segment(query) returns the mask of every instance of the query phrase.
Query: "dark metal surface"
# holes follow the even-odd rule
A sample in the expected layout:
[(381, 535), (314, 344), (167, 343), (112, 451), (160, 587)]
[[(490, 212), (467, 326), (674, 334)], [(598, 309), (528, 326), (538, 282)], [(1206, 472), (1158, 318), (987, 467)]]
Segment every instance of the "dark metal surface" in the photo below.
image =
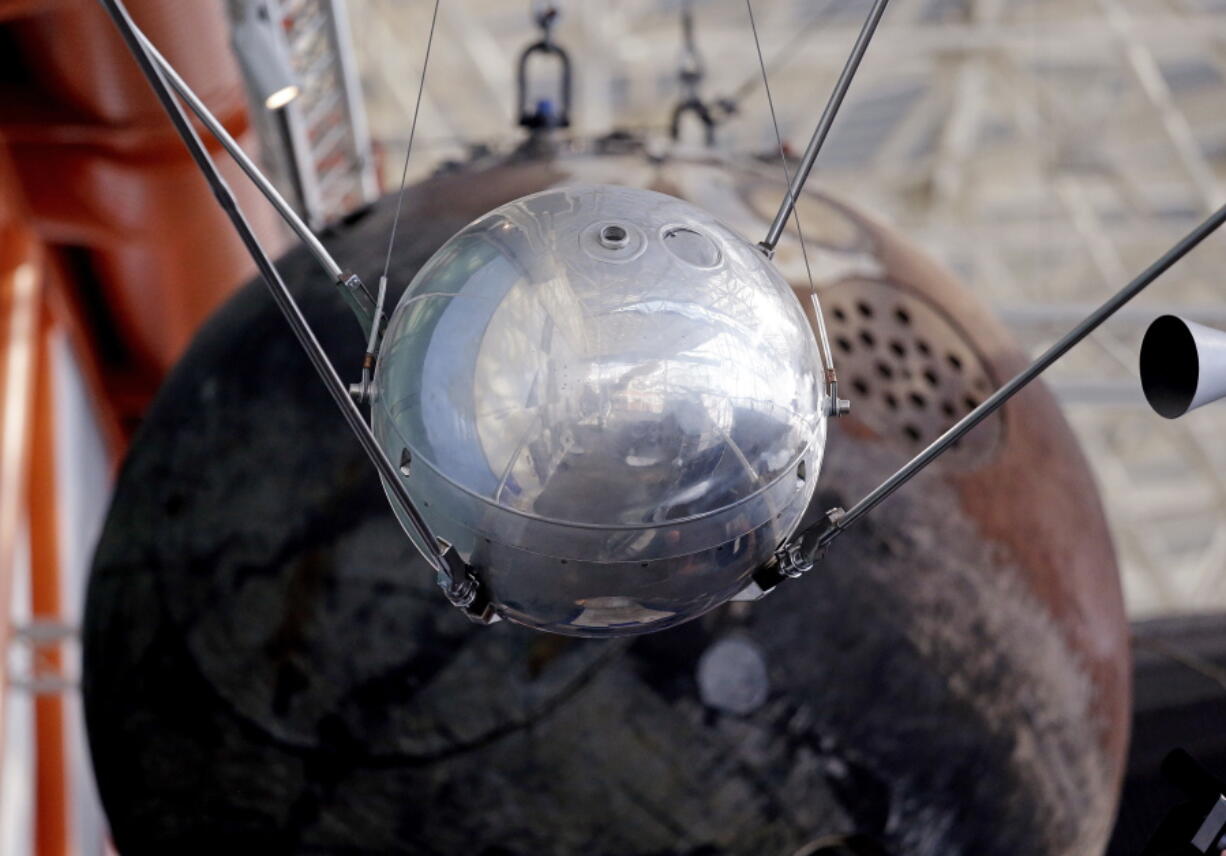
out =
[(1108, 856), (1138, 856), (1174, 808), (1188, 802), (1190, 795), (1161, 773), (1163, 759), (1173, 750), (1180, 747), (1217, 778), (1226, 780), (1226, 616), (1219, 614), (1154, 619), (1134, 625), (1135, 668), (1132, 737), (1122, 798)]
[[(833, 546), (822, 566), (758, 603), (729, 606), (679, 628), (628, 642), (559, 639), (508, 625), (475, 628), (447, 605), (400, 532), (368, 466), (267, 297), (249, 287), (211, 321), (163, 390), (124, 467), (95, 563), (84, 630), (86, 711), (99, 786), (121, 853), (172, 853), (778, 854), (786, 856), (830, 834), (859, 832), (897, 856), (1088, 855), (1101, 851), (1111, 819), (1127, 728), (1127, 637), (1112, 553), (1090, 475), (1050, 394), (1036, 385), (1000, 412), (997, 439), (973, 456), (936, 466)], [(948, 339), (992, 377), (1008, 377), (1025, 363), (995, 322), (940, 270), (864, 218), (815, 197), (812, 202), (881, 267), (878, 285), (929, 305), (945, 319)], [(442, 176), (410, 191), (392, 280), (402, 284), (436, 247), (474, 216), (569, 174), (561, 163)], [(814, 509), (854, 500), (904, 462), (903, 423), (881, 414), (835, 425)], [(339, 364), (357, 365), (363, 346), (339, 298), (310, 281), (312, 259), (301, 251), (282, 263), (325, 347)], [(329, 242), (339, 258), (361, 258), (372, 275), (393, 213), (387, 205)], [(656, 172), (652, 187), (684, 194), (711, 181), (679, 164)], [(849, 373), (873, 370), (866, 350), (840, 359)], [(729, 172), (729, 186), (759, 187), (753, 172)], [(831, 288), (853, 301), (860, 276)]]

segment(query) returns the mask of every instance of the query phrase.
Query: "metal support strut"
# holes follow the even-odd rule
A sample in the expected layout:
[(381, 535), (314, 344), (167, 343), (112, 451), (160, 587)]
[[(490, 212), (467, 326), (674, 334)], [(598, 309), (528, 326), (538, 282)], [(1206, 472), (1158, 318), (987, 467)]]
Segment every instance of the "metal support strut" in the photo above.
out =
[[(804, 181), (794, 184), (788, 165), (787, 154), (780, 131), (770, 86), (769, 75), (760, 40), (751, 0), (745, 0), (746, 8), (756, 51), (761, 77), (776, 141), (787, 195), (784, 208), (780, 213), (783, 224), (791, 216), (795, 221), (798, 238), (808, 280), (827, 397), (825, 407), (827, 417), (838, 418), (851, 412), (851, 402), (840, 397), (839, 382), (822, 309), (817, 298), (816, 287), (809, 259), (800, 217), (794, 203)], [(842, 97), (837, 87), (821, 119), (828, 129), (832, 121)], [(769, 239), (759, 243), (759, 249), (769, 258), (773, 258), (779, 234), (771, 243)], [(806, 154), (811, 166), (820, 146), (816, 134)], [(849, 86), (850, 78), (845, 68), (844, 75)]]
[(435, 537), (411, 499), (396, 469), (386, 456), (314, 334), (292, 295), (260, 244), (227, 185), (178, 102), (152, 53), (146, 50), (147, 41), (130, 17), (121, 0), (100, 0), (117, 27), (197, 165), (209, 183), (221, 207), (225, 210), (255, 263), (274, 301), (283, 314), (349, 426), (381, 476), (394, 503), (402, 509), (412, 531), (412, 540), (423, 552), (423, 557), (435, 570), (440, 584), (450, 601), (481, 620), (490, 620), (488, 605), (480, 596), (479, 585), (469, 569), (452, 548)]

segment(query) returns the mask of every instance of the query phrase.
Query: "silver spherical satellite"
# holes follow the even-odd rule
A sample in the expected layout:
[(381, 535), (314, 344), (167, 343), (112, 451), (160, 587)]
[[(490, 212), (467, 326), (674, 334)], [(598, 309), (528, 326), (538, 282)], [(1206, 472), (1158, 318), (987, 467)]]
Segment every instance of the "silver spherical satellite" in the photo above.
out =
[(523, 197), (487, 214), (455, 235), (421, 268), (389, 320), (376, 378), (373, 429), (430, 526), (472, 565), (501, 615), (522, 624), (572, 635), (613, 635), (656, 630), (694, 617), (735, 595), (797, 525), (814, 489), (825, 442), (825, 395), (817, 347), (803, 312), (787, 283), (758, 248), (708, 214), (676, 198), (645, 190), (610, 186), (568, 186)]

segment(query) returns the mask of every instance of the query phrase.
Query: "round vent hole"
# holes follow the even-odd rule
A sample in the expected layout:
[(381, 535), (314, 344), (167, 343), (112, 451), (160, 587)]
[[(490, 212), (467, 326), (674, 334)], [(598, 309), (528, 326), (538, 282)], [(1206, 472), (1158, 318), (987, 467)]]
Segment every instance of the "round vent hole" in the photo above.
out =
[(721, 254), (719, 248), (711, 239), (695, 230), (682, 226), (668, 228), (662, 236), (665, 247), (679, 259), (700, 268), (712, 268), (721, 262)]

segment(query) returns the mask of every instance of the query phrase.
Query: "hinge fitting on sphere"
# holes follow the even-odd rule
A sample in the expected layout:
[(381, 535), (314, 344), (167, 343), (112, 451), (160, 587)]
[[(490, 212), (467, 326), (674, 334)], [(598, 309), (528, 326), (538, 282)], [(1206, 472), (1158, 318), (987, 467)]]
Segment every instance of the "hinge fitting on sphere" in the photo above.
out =
[(827, 415), (832, 418), (838, 418), (849, 414), (851, 410), (851, 401), (839, 398), (839, 385), (833, 369), (827, 371)]
[(474, 576), (471, 569), (458, 554), (452, 546), (448, 545), (442, 554), (443, 566), (437, 574), (437, 582), (451, 604), (461, 610), (474, 623), (489, 625), (501, 620), (495, 610), (486, 590)]
[(824, 554), (845, 513), (843, 509), (836, 507), (826, 512), (824, 522), (817, 523), (799, 533), (779, 547), (770, 563), (763, 566), (756, 571), (749, 585), (731, 599), (740, 602), (759, 600), (774, 590), (779, 584), (788, 579), (796, 579), (811, 571)]

